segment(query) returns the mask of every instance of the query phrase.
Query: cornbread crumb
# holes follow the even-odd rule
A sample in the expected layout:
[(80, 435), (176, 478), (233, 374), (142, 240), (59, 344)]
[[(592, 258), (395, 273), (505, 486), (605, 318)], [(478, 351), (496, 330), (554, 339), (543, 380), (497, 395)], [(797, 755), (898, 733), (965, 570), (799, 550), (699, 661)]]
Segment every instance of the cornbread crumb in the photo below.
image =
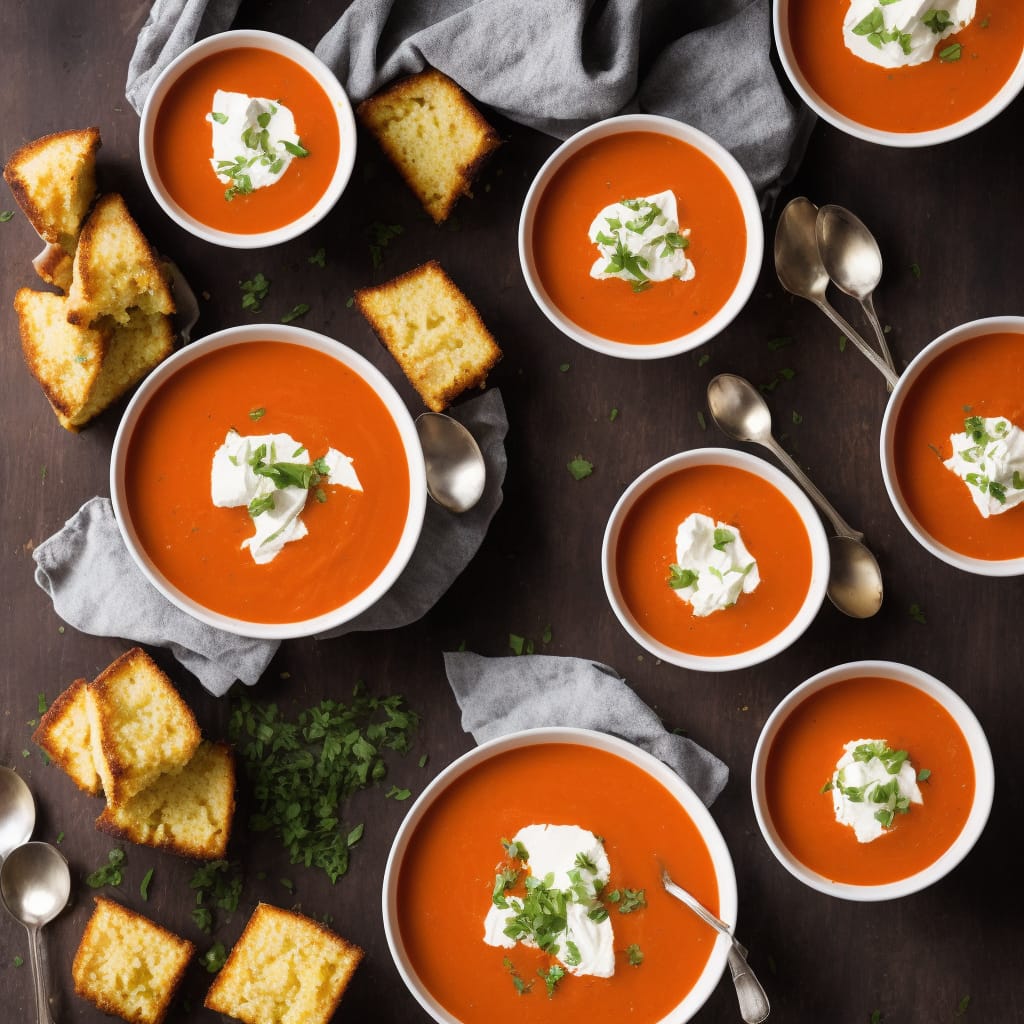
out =
[(142, 649), (134, 648), (117, 659), (86, 688), (86, 700), (92, 736), (92, 749), (97, 768), (109, 806), (117, 808), (151, 784), (162, 774), (186, 767), (200, 743), (200, 731), (193, 715), (168, 678)]
[(486, 157), (501, 144), (498, 135), (455, 82), (434, 68), (401, 80), (360, 104), (356, 111), (360, 121), (377, 139), (384, 151), (436, 223), (446, 220), (461, 195), (471, 195), (470, 188), (473, 179)]
[(260, 902), (207, 994), (204, 1005), (211, 1010), (232, 1016), (248, 1024), (325, 1024), (332, 1016), (363, 954), (361, 950), (310, 918)]
[(73, 963), (72, 974), (76, 994), (92, 1003), (105, 1013), (114, 1014), (133, 1024), (158, 1024), (162, 1021), (194, 950), (192, 943), (179, 937), (143, 916), (105, 897), (94, 897), (96, 907), (87, 925)]
[(99, 795), (101, 791), (100, 780), (95, 768), (91, 747), (91, 731), (88, 718), (85, 693), (87, 680), (79, 678), (57, 697), (42, 716), (32, 738), (46, 753), (52, 761), (65, 771), (80, 789), (92, 795)]
[(460, 291), (436, 261), (430, 261), (384, 284), (355, 291), (358, 306), (429, 408), (440, 412), (456, 397), (471, 386), (484, 387), (488, 373), (501, 356), (501, 351), (470, 300)]
[(178, 771), (162, 775), (153, 783), (117, 808), (107, 807), (96, 821), (97, 830), (137, 844), (161, 848), (183, 856), (207, 860), (222, 859), (226, 853), (234, 811), (235, 769), (234, 756), (229, 744), (203, 741), (186, 767)]

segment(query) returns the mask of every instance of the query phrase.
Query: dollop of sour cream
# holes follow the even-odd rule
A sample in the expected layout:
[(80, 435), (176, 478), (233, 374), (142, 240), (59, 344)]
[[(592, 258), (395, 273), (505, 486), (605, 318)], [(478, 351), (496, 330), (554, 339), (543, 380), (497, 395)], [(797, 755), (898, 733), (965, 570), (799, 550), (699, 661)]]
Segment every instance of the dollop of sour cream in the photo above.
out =
[[(231, 429), (213, 457), (211, 473), (211, 501), (218, 508), (248, 506), (255, 530), (253, 536), (243, 541), (242, 548), (248, 548), (256, 564), (265, 564), (273, 560), (287, 543), (299, 540), (309, 533), (300, 516), (311, 488), (294, 484), (281, 486), (282, 480), (303, 478), (302, 467), (313, 467), (308, 449), (286, 433), (243, 436)], [(325, 473), (317, 471), (316, 486), (342, 486), (358, 491), (363, 491), (351, 459), (332, 447), (317, 464)], [(269, 470), (270, 476), (256, 472), (260, 468)], [(282, 465), (286, 468), (275, 473), (274, 467)]]
[(694, 278), (696, 271), (694, 265), (686, 256), (690, 230), (679, 231), (676, 196), (668, 190), (655, 195), (625, 200), (606, 206), (593, 220), (588, 233), (590, 239), (597, 247), (600, 255), (591, 268), (590, 276), (597, 279), (616, 278), (631, 282), (635, 290), (641, 290), (653, 282), (661, 282), (674, 278), (685, 281)]
[(235, 92), (217, 90), (214, 95), (212, 110), (205, 118), (212, 126), (213, 155), (210, 162), (220, 181), (243, 194), (275, 184), (284, 175), (294, 158), (306, 154), (300, 142), (292, 112), (280, 102)]
[(751, 594), (760, 583), (757, 561), (745, 545), (738, 528), (715, 520), (701, 513), (692, 513), (679, 525), (676, 537), (676, 562), (672, 564), (668, 584), (680, 599), (690, 604), (694, 615), (700, 618), (728, 608), (737, 602), (741, 593)]
[(964, 481), (979, 512), (984, 518), (1004, 513), (1024, 502), (1024, 431), (1005, 417), (967, 417), (965, 421), (965, 432), (950, 435), (952, 455), (943, 465)]
[(911, 804), (923, 804), (923, 798), (917, 782), (918, 775), (905, 750), (891, 750), (884, 739), (858, 739), (844, 745), (844, 751), (826, 788), (831, 791), (836, 822), (854, 829), (858, 843), (872, 842), (890, 830), (896, 814), (907, 813)]
[[(887, 68), (914, 66), (931, 60), (939, 43), (966, 26), (975, 16), (977, 0), (888, 0), (887, 4), (875, 0), (852, 0), (843, 24), (844, 43), (849, 50), (863, 60)], [(952, 45), (940, 51), (940, 59), (951, 60), (959, 59), (959, 50)]]
[[(597, 922), (589, 917), (589, 912), (596, 903), (598, 890), (607, 882), (611, 868), (602, 841), (591, 832), (576, 825), (535, 824), (519, 829), (512, 843), (520, 845), (523, 865), (527, 865), (533, 878), (543, 880), (544, 888), (564, 893), (566, 925), (554, 940), (558, 948), (554, 954), (570, 974), (609, 978), (615, 971), (614, 935), (610, 917)], [(538, 944), (528, 937), (517, 940), (506, 933), (506, 929), (523, 908), (523, 900), (511, 894), (496, 895), (484, 919), (484, 942), (491, 946), (513, 948), (519, 940), (525, 945), (534, 947)]]

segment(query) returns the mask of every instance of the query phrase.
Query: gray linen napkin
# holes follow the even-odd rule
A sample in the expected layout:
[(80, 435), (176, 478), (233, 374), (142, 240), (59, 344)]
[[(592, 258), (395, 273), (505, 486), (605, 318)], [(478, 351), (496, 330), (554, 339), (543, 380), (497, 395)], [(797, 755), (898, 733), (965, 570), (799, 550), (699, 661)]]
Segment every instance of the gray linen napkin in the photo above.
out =
[[(734, 154), (759, 190), (781, 175), (797, 133), (797, 116), (782, 90), (770, 62), (770, 0), (514, 0), (355, 0), (316, 47), (316, 54), (336, 72), (350, 97), (357, 103), (394, 78), (433, 66), (449, 75), (478, 100), (513, 120), (560, 138), (616, 113), (640, 110), (676, 118), (704, 130)], [(198, 36), (216, 30), (209, 23), (229, 24), (241, 0), (156, 0), (129, 67), (127, 98), (138, 111), (156, 74)]]
[(549, 656), (520, 656), (490, 659), (470, 652), (449, 652), (444, 654), (446, 673), (462, 713), (462, 727), (479, 743), (522, 729), (558, 726), (584, 728), (613, 734), (636, 744), (672, 768), (709, 807), (729, 780), (727, 765), (690, 739), (669, 733), (656, 715), (611, 667), (584, 659)]
[[(165, 647), (214, 695), (224, 695), (237, 678), (249, 686), (258, 682), (280, 643), (239, 637), (201, 623), (168, 602), (146, 579), (123, 543), (109, 499), (96, 497), (87, 502), (60, 531), (34, 548), (36, 583), (52, 598), (56, 613), (69, 624), (87, 634), (124, 637), (141, 643)], [(487, 481), (482, 501), (467, 514), (457, 516), (429, 502), (421, 536), (406, 571), (388, 594), (360, 616), (321, 639), (356, 631), (397, 628), (418, 619), (434, 605), (475, 555), (501, 502), (506, 459), (503, 441), (508, 427), (500, 391), (493, 389), (449, 412), (468, 427), (479, 443), (487, 465)]]

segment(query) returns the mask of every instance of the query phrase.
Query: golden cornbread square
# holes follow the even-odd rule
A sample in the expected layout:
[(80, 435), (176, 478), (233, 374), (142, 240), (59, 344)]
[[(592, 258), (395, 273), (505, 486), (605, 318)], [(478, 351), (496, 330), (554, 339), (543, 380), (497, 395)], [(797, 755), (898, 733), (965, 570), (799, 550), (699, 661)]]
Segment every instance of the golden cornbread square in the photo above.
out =
[(94, 897), (96, 907), (88, 922), (72, 966), (75, 993), (106, 1013), (116, 1015), (133, 1024), (158, 1024), (162, 1021), (194, 951), (193, 944), (116, 902), (102, 897)]
[(101, 787), (92, 752), (91, 733), (86, 702), (87, 681), (81, 678), (76, 680), (54, 700), (41, 718), (32, 738), (50, 758), (52, 762), (64, 770), (79, 788), (92, 795), (100, 795)]
[(207, 1008), (233, 1017), (247, 1024), (327, 1024), (333, 1014), (364, 952), (316, 921), (295, 912), (259, 903), (208, 992), (204, 1004)]
[(455, 82), (434, 68), (401, 80), (361, 103), (357, 109), (359, 120), (377, 139), (386, 154), (436, 223), (446, 220), (460, 195), (470, 195), (472, 181), (483, 162), (502, 143), (497, 134)]
[(485, 386), (488, 373), (501, 356), (501, 351), (473, 304), (456, 286), (436, 261), (430, 261), (384, 284), (355, 291), (357, 305), (430, 409), (438, 413), (467, 388)]

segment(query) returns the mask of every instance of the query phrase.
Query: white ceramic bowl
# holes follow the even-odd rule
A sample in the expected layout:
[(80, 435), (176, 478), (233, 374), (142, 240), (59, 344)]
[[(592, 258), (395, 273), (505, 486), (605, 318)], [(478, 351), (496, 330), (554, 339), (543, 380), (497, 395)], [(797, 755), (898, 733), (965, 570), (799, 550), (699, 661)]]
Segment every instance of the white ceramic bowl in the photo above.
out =
[[(433, 996), (418, 976), (406, 950), (399, 925), (398, 900), (399, 877), (403, 861), (418, 826), (433, 805), (457, 779), (495, 756), (514, 750), (549, 744), (567, 744), (580, 745), (619, 756), (639, 768), (664, 787), (681, 806), (696, 826), (710, 854), (715, 873), (719, 895), (719, 918), (735, 927), (737, 911), (737, 893), (734, 869), (727, 846), (711, 814), (689, 786), (661, 761), (645, 751), (617, 737), (591, 730), (553, 727), (521, 731), (483, 743), (448, 765), (425, 789), (410, 809), (398, 831), (386, 864), (382, 894), (383, 917), (387, 942), (397, 968), (404, 982), (424, 1010), (439, 1024), (461, 1024)], [(724, 971), (730, 943), (724, 936), (718, 936), (708, 960), (695, 985), (673, 1009), (659, 1021), (637, 1021), (636, 1024), (683, 1024), (694, 1016), (715, 989)]]
[[(771, 851), (787, 871), (800, 881), (819, 892), (853, 901), (882, 901), (905, 896), (925, 888), (945, 876), (966, 856), (981, 834), (989, 816), (994, 794), (994, 767), (987, 739), (975, 715), (959, 695), (936, 678), (911, 666), (885, 661), (862, 661), (844, 664), (828, 669), (809, 679), (790, 692), (770, 715), (763, 728), (754, 751), (751, 774), (751, 792), (756, 817), (763, 836)], [(890, 678), (913, 686), (932, 697), (950, 714), (964, 735), (971, 754), (975, 776), (974, 800), (965, 825), (953, 844), (934, 862), (921, 871), (895, 882), (871, 886), (834, 882), (801, 863), (782, 842), (768, 813), (765, 772), (770, 748), (783, 723), (796, 707), (809, 697), (833, 684), (857, 677)]]
[[(827, 538), (817, 513), (800, 488), (786, 475), (760, 458), (741, 451), (722, 448), (701, 448), (673, 455), (652, 466), (629, 485), (612, 510), (607, 524), (602, 547), (602, 574), (606, 593), (612, 608), (623, 627), (640, 645), (660, 659), (674, 665), (698, 671), (727, 671), (747, 668), (765, 661), (782, 652), (803, 634), (816, 616), (826, 595), (830, 562)], [(748, 471), (763, 479), (780, 491), (795, 508), (807, 532), (812, 554), (811, 580), (804, 601), (793, 619), (773, 637), (756, 647), (731, 655), (705, 656), (682, 651), (667, 645), (652, 636), (638, 621), (624, 600), (616, 567), (616, 554), (623, 523), (638, 499), (657, 483), (681, 470), (705, 465), (719, 465)], [(682, 614), (690, 613), (681, 605)]]
[[(656, 115), (628, 114), (601, 121), (582, 130), (560, 145), (538, 171), (525, 198), (519, 225), (518, 240), (521, 267), (530, 293), (543, 313), (560, 331), (579, 343), (598, 352), (627, 359), (646, 360), (673, 356), (693, 349), (718, 335), (741, 311), (755, 287), (761, 267), (764, 247), (764, 232), (758, 201), (751, 182), (735, 158), (723, 147), (701, 131), (673, 119)], [(553, 177), (569, 158), (593, 142), (618, 134), (639, 131), (667, 135), (691, 145), (713, 161), (726, 177), (740, 204), (746, 228), (746, 249), (740, 276), (733, 291), (721, 309), (699, 327), (677, 338), (653, 344), (630, 344), (603, 337), (575, 323), (552, 302), (538, 274), (532, 246), (534, 223), (541, 196)]]
[[(292, 39), (269, 32), (245, 29), (225, 32), (208, 37), (192, 45), (170, 64), (155, 81), (146, 99), (141, 117), (139, 140), (141, 164), (146, 181), (154, 197), (170, 218), (197, 237), (221, 246), (242, 249), (264, 248), (288, 241), (310, 230), (334, 207), (348, 183), (355, 160), (357, 136), (354, 117), (350, 101), (334, 74), (310, 51)], [(306, 70), (318, 83), (328, 97), (336, 115), (339, 138), (339, 157), (334, 173), (325, 192), (307, 212), (282, 227), (255, 233), (235, 233), (209, 226), (181, 207), (170, 194), (162, 181), (154, 152), (154, 131), (160, 106), (169, 91), (182, 74), (210, 55), (238, 48), (252, 48), (266, 50), (292, 60)], [(197, 140), (197, 145), (209, 146), (209, 132)]]
[[(1024, 317), (1006, 316), (978, 319), (953, 328), (926, 346), (904, 371), (888, 402), (881, 427), (880, 458), (885, 487), (895, 510), (910, 533), (926, 550), (953, 567), (979, 575), (999, 577), (1024, 575), (1024, 556), (1000, 560), (981, 559), (960, 553), (937, 540), (923, 527), (908, 504), (901, 490), (895, 464), (894, 437), (897, 419), (911, 389), (922, 373), (938, 356), (960, 345), (969, 345), (974, 338), (994, 333), (1014, 333), (1024, 335)], [(1024, 529), (1024, 510), (1016, 509), (1004, 514), (1020, 517)]]
[[(377, 602), (396, 581), (412, 555), (419, 537), (425, 512), (426, 488), (423, 454), (413, 420), (401, 398), (382, 373), (361, 355), (329, 337), (285, 324), (256, 324), (225, 329), (184, 347), (157, 367), (144, 381), (127, 406), (113, 442), (110, 472), (111, 498), (117, 524), (131, 556), (150, 583), (175, 606), (200, 621), (233, 634), (261, 639), (285, 639), (319, 634), (348, 622)], [(383, 402), (400, 435), (409, 474), (409, 503), (400, 539), (389, 560), (375, 580), (355, 597), (326, 613), (301, 621), (260, 623), (231, 617), (208, 608), (171, 583), (157, 568), (141, 544), (133, 524), (125, 487), (125, 469), (131, 437), (149, 401), (180, 369), (216, 350), (262, 341), (282, 342), (322, 352), (360, 376)], [(208, 480), (199, 485), (209, 488)]]
[(792, 48), (789, 30), (789, 14), (790, 0), (773, 0), (773, 27), (776, 46), (784, 70), (790, 81), (805, 103), (821, 118), (848, 135), (873, 143), (900, 148), (924, 147), (950, 141), (968, 134), (988, 123), (1010, 104), (1024, 87), (1024, 52), (1011, 75), (998, 92), (982, 107), (965, 117), (941, 128), (914, 132), (898, 132), (876, 129), (848, 117), (826, 102), (810, 85), (800, 67)]

